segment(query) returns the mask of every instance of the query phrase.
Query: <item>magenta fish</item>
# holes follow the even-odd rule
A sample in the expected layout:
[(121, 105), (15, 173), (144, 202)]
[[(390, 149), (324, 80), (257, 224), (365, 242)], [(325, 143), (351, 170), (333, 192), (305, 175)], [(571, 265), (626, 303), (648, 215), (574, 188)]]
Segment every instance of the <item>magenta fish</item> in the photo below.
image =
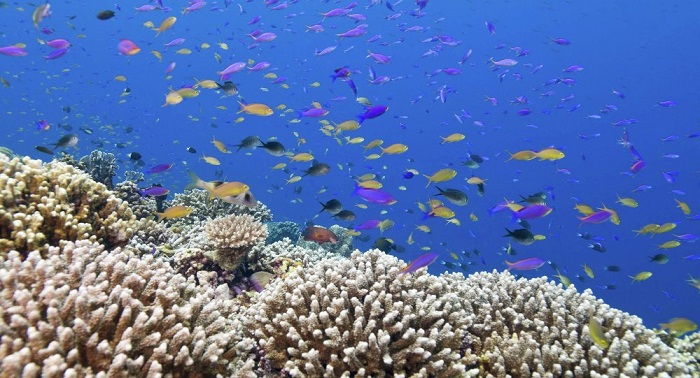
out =
[(399, 275), (416, 272), (418, 269), (429, 266), (432, 263), (438, 258), (438, 255), (434, 253), (428, 253), (422, 255), (418, 257), (412, 261), (404, 268), (399, 272)]
[(167, 171), (172, 168), (174, 164), (159, 164), (148, 169), (143, 172), (147, 174), (152, 174), (161, 173)]
[(355, 183), (355, 186), (353, 194), (361, 197), (368, 202), (385, 205), (391, 205), (397, 202), (390, 194), (379, 189), (364, 188)]
[(355, 232), (356, 231), (369, 230), (377, 228), (381, 221), (377, 220), (368, 220), (358, 225), (353, 228)]
[(55, 49), (62, 49), (67, 48), (71, 46), (70, 42), (64, 39), (53, 39), (55, 40), (47, 41), (46, 44), (50, 47), (51, 47)]
[(168, 189), (158, 186), (152, 186), (152, 187), (138, 191), (141, 196), (142, 197), (151, 196), (153, 197), (158, 196), (162, 196), (167, 194), (170, 192)]
[(380, 54), (376, 53), (372, 53), (372, 52), (368, 50), (368, 54), (367, 57), (370, 57), (374, 59), (376, 63), (383, 64), (389, 64), (391, 61), (390, 57)]
[(20, 47), (14, 46), (6, 46), (4, 47), (0, 47), (0, 54), (8, 56), (13, 56), (17, 57), (22, 56), (26, 56), (28, 53), (26, 49)]
[(299, 118), (305, 117), (310, 118), (315, 118), (322, 117), (328, 114), (330, 112), (326, 109), (320, 108), (314, 108), (316, 107), (308, 109), (298, 112)]
[(536, 204), (534, 205), (527, 206), (513, 213), (513, 219), (517, 219), (524, 220), (540, 218), (545, 216), (552, 212), (553, 209), (545, 205)]
[(528, 258), (514, 262), (504, 261), (508, 266), (508, 271), (513, 270), (511, 269), (523, 271), (528, 270), (535, 270), (541, 267), (545, 264), (545, 260), (540, 258)]
[(609, 220), (613, 213), (606, 211), (598, 211), (584, 217), (577, 217), (583, 224), (599, 224)]

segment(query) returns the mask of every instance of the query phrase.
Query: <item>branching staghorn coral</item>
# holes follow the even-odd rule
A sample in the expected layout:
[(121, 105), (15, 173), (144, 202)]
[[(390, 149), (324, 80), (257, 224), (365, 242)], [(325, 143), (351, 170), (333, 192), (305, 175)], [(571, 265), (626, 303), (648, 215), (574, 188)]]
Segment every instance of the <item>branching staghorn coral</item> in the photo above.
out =
[(16, 250), (0, 261), (0, 375), (29, 377), (92, 376), (100, 374), (108, 376), (152, 376), (160, 374), (176, 377), (226, 375), (233, 375), (236, 305), (229, 298), (228, 286), (196, 285), (194, 278), (186, 279), (173, 271), (167, 262), (149, 255), (141, 257), (118, 249), (109, 252), (102, 246), (85, 241), (67, 243), (63, 248), (51, 247), (44, 255), (34, 250), (24, 260)]

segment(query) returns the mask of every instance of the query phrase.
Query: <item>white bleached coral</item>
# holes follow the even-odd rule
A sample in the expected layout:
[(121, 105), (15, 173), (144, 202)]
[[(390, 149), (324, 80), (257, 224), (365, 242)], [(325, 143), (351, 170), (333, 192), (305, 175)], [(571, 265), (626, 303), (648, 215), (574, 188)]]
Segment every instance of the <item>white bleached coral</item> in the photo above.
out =
[(295, 271), (268, 286), (247, 311), (243, 323), (251, 339), (257, 340), (263, 355), (260, 366), (268, 366), (276, 373), (288, 373), (294, 376), (405, 376), (416, 374), (423, 376), (461, 376), (465, 374), (467, 365), (476, 365), (477, 357), (465, 348), (469, 341), (468, 328), (470, 320), (459, 298), (450, 293), (445, 280), (422, 272), (399, 279), (399, 264), (396, 258), (375, 250), (363, 254), (354, 251), (350, 259), (340, 258), (326, 259), (315, 264)]
[[(460, 273), (435, 277), (422, 271), (402, 276), (397, 275), (403, 263), (376, 250), (362, 254), (355, 250), (349, 259), (337, 258), (324, 260), (298, 269), (272, 283), (254, 299), (243, 319), (247, 343), (255, 339), (259, 351), (258, 370), (275, 375), (340, 377), (344, 376), (479, 377), (612, 376), (644, 376), (689, 377), (698, 372), (689, 359), (666, 345), (636, 317), (611, 308), (595, 298), (589, 290), (579, 294), (573, 287), (565, 289), (542, 278), (517, 280), (508, 273), (477, 273), (465, 279)], [(609, 348), (602, 349), (592, 341), (587, 327), (590, 313), (603, 325)]]
[(159, 374), (174, 376), (196, 376), (231, 375), (233, 370), (235, 307), (226, 286), (196, 285), (193, 277), (188, 280), (173, 271), (166, 261), (149, 256), (139, 257), (122, 250), (106, 251), (102, 246), (85, 241), (67, 243), (64, 248), (51, 247), (43, 254), (33, 250), (24, 260), (16, 250), (0, 260), (0, 376), (152, 376)]
[(248, 214), (241, 215), (231, 215), (226, 217), (213, 219), (206, 223), (204, 229), (209, 238), (209, 244), (215, 248), (211, 257), (223, 268), (227, 270), (236, 270), (250, 250), (256, 245), (264, 242), (268, 234), (267, 226)]

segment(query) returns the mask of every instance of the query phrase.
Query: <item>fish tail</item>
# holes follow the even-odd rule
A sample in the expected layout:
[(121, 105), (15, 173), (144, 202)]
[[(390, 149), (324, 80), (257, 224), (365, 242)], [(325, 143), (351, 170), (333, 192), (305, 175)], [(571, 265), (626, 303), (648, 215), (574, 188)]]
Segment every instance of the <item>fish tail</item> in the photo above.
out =
[(515, 264), (508, 261), (505, 261), (504, 259), (504, 261), (508, 267), (507, 271), (508, 270), (509, 271), (513, 268)]
[(155, 212), (154, 214), (156, 217), (156, 221), (159, 222), (164, 219), (165, 219), (165, 213), (163, 213)]
[(204, 183), (193, 171), (189, 170), (187, 171), (189, 178), (190, 176), (190, 181), (185, 188), (185, 190), (187, 190), (197, 188), (205, 188), (205, 187)]

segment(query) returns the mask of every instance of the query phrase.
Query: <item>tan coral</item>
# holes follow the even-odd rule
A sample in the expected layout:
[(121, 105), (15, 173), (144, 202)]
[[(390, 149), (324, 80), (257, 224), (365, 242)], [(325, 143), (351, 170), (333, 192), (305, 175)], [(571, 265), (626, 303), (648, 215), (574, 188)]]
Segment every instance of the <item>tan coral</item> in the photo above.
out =
[(26, 157), (9, 160), (0, 157), (0, 229), (0, 252), (4, 253), (13, 249), (24, 253), (36, 249), (45, 250), (47, 246), (56, 246), (65, 241), (88, 240), (100, 242), (109, 247), (125, 245), (137, 224), (128, 204), (118, 199), (102, 184), (94, 182), (88, 175), (73, 167), (57, 161), (44, 164), (39, 161)]
[(0, 375), (33, 377), (44, 376), (151, 376), (156, 372), (175, 377), (194, 376), (232, 375), (235, 338), (235, 306), (230, 299), (227, 286), (201, 286), (175, 273), (168, 263), (149, 255), (140, 257), (118, 249), (108, 252), (102, 246), (85, 241), (67, 244), (64, 248), (51, 247), (43, 254), (33, 250), (24, 260), (17, 251), (9, 252), (6, 259), (0, 258), (0, 362)]
[(236, 270), (248, 252), (256, 245), (264, 242), (268, 234), (267, 226), (257, 220), (253, 216), (246, 214), (240, 215), (231, 215), (226, 217), (210, 220), (205, 226), (205, 231), (209, 238), (209, 242), (215, 249), (211, 257), (223, 268), (227, 270)]

